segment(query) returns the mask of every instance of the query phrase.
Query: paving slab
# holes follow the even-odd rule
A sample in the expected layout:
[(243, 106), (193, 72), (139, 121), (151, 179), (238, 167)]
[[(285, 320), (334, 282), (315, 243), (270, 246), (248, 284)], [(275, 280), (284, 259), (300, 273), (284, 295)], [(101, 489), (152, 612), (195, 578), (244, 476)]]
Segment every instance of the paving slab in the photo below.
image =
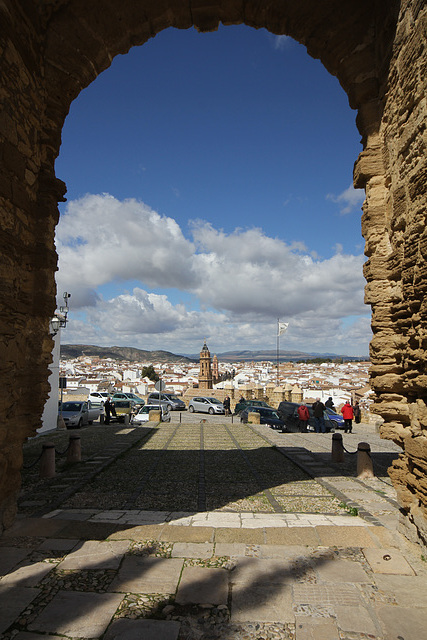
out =
[(134, 556), (126, 556), (123, 561), (117, 576), (109, 587), (109, 591), (154, 594), (175, 594), (183, 565), (184, 560), (179, 558), (173, 558), (169, 559)]
[(176, 602), (179, 604), (215, 604), (213, 605), (227, 604), (228, 598), (228, 573), (225, 569), (217, 568), (191, 567), (184, 567), (176, 596)]
[(377, 546), (380, 547), (398, 547), (398, 542), (394, 533), (382, 526), (373, 526), (367, 528), (367, 530)]
[(40, 634), (31, 632), (27, 632), (25, 631), (23, 632), (19, 632), (15, 637), (14, 635), (14, 640), (63, 640), (63, 638), (59, 636), (53, 635), (43, 635), (41, 639)]
[(4, 632), (15, 620), (19, 615), (34, 599), (40, 592), (38, 588), (25, 587), (1, 586), (0, 582), (0, 633)]
[(343, 632), (360, 633), (375, 636), (380, 633), (380, 629), (377, 629), (376, 625), (366, 608), (361, 606), (335, 605), (334, 609), (336, 616), (337, 625)]
[(69, 520), (76, 521), (87, 521), (95, 512), (92, 510), (88, 511), (83, 509), (81, 510), (69, 511), (63, 510), (61, 513), (60, 518), (65, 521)]
[(338, 527), (330, 526), (316, 526), (316, 531), (319, 537), (321, 546), (353, 547), (376, 547), (374, 539), (370, 535), (368, 531), (369, 527), (349, 526)]
[(215, 542), (228, 543), (260, 544), (264, 543), (264, 533), (263, 529), (241, 529), (221, 528), (215, 529)]
[(61, 520), (57, 519), (33, 518), (25, 518), (16, 520), (12, 527), (4, 531), (2, 535), (6, 538), (19, 536), (32, 537), (51, 537), (53, 536), (64, 527), (65, 522)]
[(266, 544), (260, 546), (260, 558), (280, 558), (290, 560), (292, 561), (298, 558), (309, 556), (313, 550), (313, 548), (300, 545), (278, 545)]
[(161, 541), (178, 542), (213, 542), (214, 536), (214, 529), (211, 527), (199, 527), (174, 525), (170, 525), (163, 528), (159, 538)]
[(175, 621), (147, 620), (137, 620), (122, 618), (114, 621), (105, 634), (104, 640), (177, 640), (180, 628), (180, 623)]
[(79, 539), (64, 539), (48, 538), (41, 543), (37, 548), (38, 551), (59, 551), (70, 552), (79, 543)]
[(110, 537), (120, 526), (119, 524), (91, 522), (87, 521), (75, 521), (62, 522), (62, 526), (56, 533), (56, 537), (61, 538), (69, 538), (73, 539), (78, 538), (82, 540), (104, 540)]
[(25, 558), (31, 553), (30, 549), (21, 548), (17, 547), (0, 547), (0, 575), (4, 575), (8, 573), (13, 568), (17, 565)]
[(171, 554), (172, 557), (192, 558), (203, 559), (207, 559), (213, 556), (214, 543), (196, 543), (178, 542), (173, 544), (173, 548)]
[(37, 562), (22, 566), (17, 568), (0, 579), (0, 586), (30, 587), (34, 587), (51, 571), (55, 568), (56, 564), (44, 562)]
[(416, 575), (412, 568), (402, 554), (396, 549), (380, 549), (364, 548), (363, 552), (373, 572), (383, 574), (408, 575)]
[(267, 622), (290, 623), (294, 623), (294, 615), (292, 605), (292, 590), (290, 584), (285, 585), (261, 584), (263, 585), (246, 586), (242, 584), (232, 587), (231, 623), (250, 622)]
[(376, 585), (381, 592), (392, 597), (396, 600), (397, 604), (403, 607), (427, 607), (427, 579), (426, 575), (407, 576), (403, 575), (386, 575), (376, 574), (375, 579)]
[(295, 640), (339, 640), (339, 632), (336, 624), (332, 619), (318, 618), (314, 616), (296, 616), (295, 623)]
[(392, 605), (378, 605), (375, 610), (384, 631), (384, 637), (388, 640), (420, 640), (426, 636), (427, 620), (427, 608), (421, 609), (408, 608)]
[(122, 599), (123, 595), (112, 593), (90, 593), (59, 591), (36, 619), (27, 626), (29, 630), (80, 638), (97, 638), (103, 634)]
[(108, 537), (111, 540), (139, 540), (152, 539), (156, 540), (159, 539), (161, 532), (166, 525), (162, 524), (158, 525), (137, 525), (139, 526), (122, 525)]
[(232, 584), (245, 586), (256, 585), (281, 585), (290, 584), (293, 577), (290, 561), (280, 558), (270, 558), (266, 559), (246, 557), (247, 558), (237, 558), (236, 562), (236, 566), (230, 576), (230, 580)]
[(274, 545), (304, 545), (312, 547), (320, 544), (320, 539), (317, 533), (317, 528), (311, 527), (273, 527), (265, 530), (265, 540), (267, 544)]
[(124, 555), (128, 550), (130, 544), (128, 540), (116, 541), (94, 541), (93, 540), (80, 542), (76, 549), (69, 553), (63, 561), (59, 564), (59, 569), (70, 570), (117, 569)]
[(240, 556), (246, 556), (247, 545), (243, 543), (225, 543), (219, 542), (215, 544), (215, 555), (220, 557), (223, 556), (237, 557)]
[(323, 582), (346, 583), (366, 583), (372, 581), (359, 563), (349, 560), (333, 559), (315, 567), (315, 570), (318, 577), (319, 581)]

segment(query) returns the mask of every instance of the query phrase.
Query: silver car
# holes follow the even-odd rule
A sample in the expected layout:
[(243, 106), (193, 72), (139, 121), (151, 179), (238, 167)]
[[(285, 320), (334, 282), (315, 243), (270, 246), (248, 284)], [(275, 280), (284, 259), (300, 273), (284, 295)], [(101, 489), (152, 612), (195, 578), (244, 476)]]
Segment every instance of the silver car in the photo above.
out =
[(224, 414), (225, 412), (224, 407), (222, 402), (213, 397), (194, 397), (190, 400), (188, 408), (190, 412), (202, 412), (212, 414)]

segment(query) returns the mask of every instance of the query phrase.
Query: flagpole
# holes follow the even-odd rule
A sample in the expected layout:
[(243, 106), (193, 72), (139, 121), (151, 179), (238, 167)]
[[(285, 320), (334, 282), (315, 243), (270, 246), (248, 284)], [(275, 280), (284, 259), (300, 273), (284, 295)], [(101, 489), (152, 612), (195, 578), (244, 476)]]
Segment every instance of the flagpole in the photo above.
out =
[(276, 353), (276, 386), (278, 386), (279, 378), (279, 317), (277, 320), (277, 334)]

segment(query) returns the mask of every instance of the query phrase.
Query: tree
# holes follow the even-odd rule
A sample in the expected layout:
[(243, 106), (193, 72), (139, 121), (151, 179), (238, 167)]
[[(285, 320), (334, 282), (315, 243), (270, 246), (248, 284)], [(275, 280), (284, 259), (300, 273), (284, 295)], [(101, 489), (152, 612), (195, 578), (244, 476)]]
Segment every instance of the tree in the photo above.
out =
[(159, 376), (154, 369), (153, 365), (148, 365), (150, 366), (144, 367), (142, 369), (142, 377), (146, 377), (155, 382), (159, 381)]

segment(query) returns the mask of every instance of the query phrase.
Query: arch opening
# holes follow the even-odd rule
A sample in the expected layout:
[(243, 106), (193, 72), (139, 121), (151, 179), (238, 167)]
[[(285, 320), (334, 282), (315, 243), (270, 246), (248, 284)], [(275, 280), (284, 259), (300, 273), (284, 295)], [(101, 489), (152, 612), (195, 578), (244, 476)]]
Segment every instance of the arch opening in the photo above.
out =
[(56, 254), (52, 243), (58, 217), (57, 204), (64, 196), (64, 185), (55, 176), (54, 163), (59, 151), (62, 126), (72, 100), (119, 54), (143, 43), (170, 25), (182, 29), (194, 26), (202, 31), (215, 30), (219, 24), (245, 24), (296, 38), (338, 78), (358, 114), (357, 121), (364, 147), (354, 171), (354, 186), (367, 189), (362, 224), (368, 259), (364, 268), (367, 283), (365, 299), (372, 307), (373, 339), (371, 343), (372, 383), (377, 395), (377, 410), (385, 420), (382, 434), (403, 446), (402, 460), (391, 471), (405, 518), (406, 533), (425, 544), (427, 539), (426, 490), (421, 481), (425, 468), (427, 441), (425, 347), (427, 284), (425, 240), (426, 183), (425, 124), (426, 5), (415, 0), (329, 2), (327, 8), (311, 0), (298, 3), (271, 2), (268, 7), (251, 2), (244, 5), (228, 0), (215, 7), (203, 1), (196, 6), (176, 0), (155, 3), (111, 0), (102, 13), (79, 0), (50, 3), (27, 2), (22, 4), (6, 0), (1, 7), (3, 106), (0, 123), (2, 170), (0, 188), (2, 219), (3, 346), (4, 412), (8, 419), (1, 436), (7, 445), (1, 490), (1, 526), (9, 526), (14, 517), (23, 439), (35, 432), (48, 390), (47, 371), (52, 346), (47, 329), (54, 307)]
[(215, 334), (218, 350), (275, 348), (274, 327), (278, 315), (292, 322), (286, 339), (287, 349), (361, 356), (368, 354), (369, 318), (363, 303), (363, 245), (360, 233), (359, 213), (364, 193), (351, 188), (351, 170), (361, 146), (346, 96), (337, 81), (296, 42), (242, 26), (223, 28), (211, 34), (165, 30), (150, 42), (120, 58), (79, 97), (65, 124), (61, 152), (56, 165), (57, 174), (68, 183), (70, 200), (58, 228), (59, 241), (66, 258), (60, 260), (59, 291), (72, 291), (75, 309), (84, 305), (98, 333), (87, 330), (88, 340), (82, 339), (83, 324), (73, 336), (71, 324), (64, 339), (79, 343), (118, 344), (193, 354), (195, 342)]

